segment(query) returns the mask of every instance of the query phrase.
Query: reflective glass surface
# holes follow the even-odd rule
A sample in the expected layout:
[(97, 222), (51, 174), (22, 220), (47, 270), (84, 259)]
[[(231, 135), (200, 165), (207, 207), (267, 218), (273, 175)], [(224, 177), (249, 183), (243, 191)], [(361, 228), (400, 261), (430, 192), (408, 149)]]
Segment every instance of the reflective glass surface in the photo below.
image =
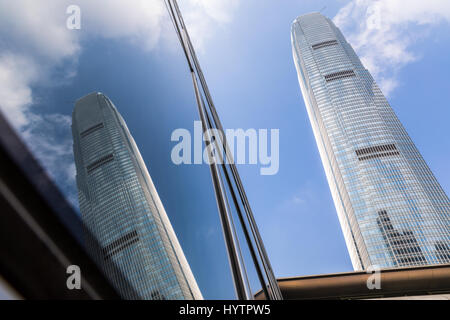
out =
[[(92, 245), (88, 236), (85, 243), (93, 256), (102, 267), (107, 275), (125, 298), (164, 299), (201, 299), (201, 294), (174, 232), (138, 149), (122, 117), (109, 99), (101, 93), (92, 93), (77, 101), (73, 114), (72, 130), (74, 141), (74, 154), (77, 173), (76, 178), (82, 220), (101, 246)], [(129, 285), (125, 285), (112, 268), (112, 263), (122, 272)]]

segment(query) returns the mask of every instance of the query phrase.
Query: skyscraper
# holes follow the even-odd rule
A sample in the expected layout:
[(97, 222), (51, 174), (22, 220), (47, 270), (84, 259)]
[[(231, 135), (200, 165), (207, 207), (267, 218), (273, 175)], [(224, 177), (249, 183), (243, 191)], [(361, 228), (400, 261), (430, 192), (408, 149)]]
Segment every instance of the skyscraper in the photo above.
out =
[(449, 263), (450, 225), (450, 201), (437, 181), (367, 69), (362, 64), (355, 52), (332, 21), (318, 13), (311, 13), (297, 18), (292, 25), (292, 43), (294, 60), (302, 93), (349, 252), (355, 270), (366, 269), (371, 266), (392, 267)]
[(129, 131), (125, 122), (109, 98), (100, 93), (92, 93), (76, 101), (72, 117), (72, 131), (74, 142), (74, 154), (77, 173), (76, 177), (80, 209), (85, 226), (96, 239), (96, 242), (86, 236), (86, 247), (124, 298), (161, 299), (203, 299), (201, 294), (149, 174), (135, 142)]

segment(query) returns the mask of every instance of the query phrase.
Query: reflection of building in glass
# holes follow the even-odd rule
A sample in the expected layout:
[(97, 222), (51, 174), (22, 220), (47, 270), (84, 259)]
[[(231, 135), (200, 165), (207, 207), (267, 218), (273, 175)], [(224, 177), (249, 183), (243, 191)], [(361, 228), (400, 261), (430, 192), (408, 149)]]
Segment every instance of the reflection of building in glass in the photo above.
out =
[[(86, 226), (96, 238), (102, 249), (97, 250), (93, 240), (85, 239), (89, 250), (124, 298), (163, 299), (202, 299), (201, 294), (180, 246), (139, 151), (122, 117), (109, 99), (101, 93), (92, 93), (77, 101), (74, 109), (72, 126), (79, 202), (83, 220)], [(117, 269), (121, 271), (123, 277), (115, 274)], [(111, 268), (112, 263), (118, 268)]]
[(448, 245), (441, 241), (437, 241), (435, 245), (436, 253), (439, 258), (445, 261), (450, 261), (450, 249)]
[(393, 267), (407, 265), (438, 264), (450, 263), (450, 201), (437, 181), (372, 77), (334, 23), (319, 13), (312, 13), (297, 18), (292, 25), (292, 43), (294, 60), (302, 93), (343, 232), (353, 265), (356, 270), (365, 269), (372, 265), (383, 267)]
[(422, 264), (426, 264), (426, 260), (418, 243), (412, 231), (408, 231), (400, 232), (394, 228), (388, 214), (384, 209), (378, 212), (379, 216), (377, 219), (377, 223), (392, 257), (395, 265), (400, 266), (405, 266)]

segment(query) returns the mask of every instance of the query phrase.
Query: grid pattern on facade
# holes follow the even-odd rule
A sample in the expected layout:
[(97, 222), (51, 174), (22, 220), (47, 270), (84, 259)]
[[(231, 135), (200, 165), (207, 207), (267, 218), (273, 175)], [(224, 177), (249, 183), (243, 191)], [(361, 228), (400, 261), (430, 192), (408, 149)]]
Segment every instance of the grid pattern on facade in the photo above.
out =
[(398, 150), (395, 145), (396, 144), (385, 144), (387, 145), (383, 145), (370, 147), (355, 150), (356, 155), (358, 156), (358, 160), (362, 161), (372, 159), (391, 156), (400, 155), (399, 151)]
[(115, 254), (136, 243), (139, 241), (139, 238), (136, 230), (131, 231), (133, 232), (128, 233), (116, 240), (111, 243), (102, 249), (102, 252), (106, 260), (108, 259)]
[(396, 265), (401, 266), (406, 266), (422, 264), (426, 264), (426, 260), (413, 232), (408, 230), (401, 232), (395, 229), (390, 219), (388, 213), (384, 210), (380, 210), (377, 222), (378, 225), (388, 248)]
[(156, 290), (152, 292), (151, 295), (152, 300), (167, 300), (166, 297), (157, 290)]
[[(292, 45), (294, 61), (302, 93), (343, 232), (353, 265), (356, 270), (365, 269), (372, 265), (383, 267), (393, 267), (405, 264), (431, 264), (450, 263), (450, 201), (425, 162), (381, 91), (350, 45), (333, 22), (320, 14), (314, 13), (298, 17), (292, 25)], [(388, 233), (381, 231), (379, 223), (380, 219), (379, 212), (383, 210), (389, 214), (390, 223), (398, 233), (396, 242), (386, 242)], [(402, 252), (403, 246), (415, 241), (414, 250)], [(335, 40), (337, 44), (313, 47), (324, 43), (330, 43)], [(418, 255), (419, 248), (422, 253)]]
[(80, 133), (80, 136), (83, 138), (96, 131), (97, 130), (101, 130), (99, 129), (103, 128), (103, 123), (99, 123), (87, 129)]
[(396, 148), (395, 144), (385, 144), (387, 145), (383, 145), (368, 147), (360, 149), (359, 149), (355, 151), (358, 156), (362, 156), (363, 155), (376, 153), (383, 152), (393, 151), (397, 151), (397, 146)]
[(114, 156), (113, 154), (109, 154), (107, 155), (102, 157), (88, 165), (87, 168), (88, 173), (90, 173), (101, 166), (105, 164), (114, 160)]
[(384, 157), (400, 155), (401, 154), (397, 151), (393, 151), (395, 152), (388, 152), (378, 153), (370, 155), (359, 157), (358, 156), (358, 160), (362, 161), (367, 160), (378, 158), (380, 158)]
[(325, 80), (328, 82), (335, 80), (351, 77), (354, 77), (355, 75), (354, 71), (352, 70), (347, 70), (343, 71), (340, 71), (326, 75), (325, 76)]
[(312, 44), (312, 48), (315, 50), (326, 47), (336, 45), (338, 44), (336, 40), (330, 40), (328, 41), (321, 42), (313, 45)]

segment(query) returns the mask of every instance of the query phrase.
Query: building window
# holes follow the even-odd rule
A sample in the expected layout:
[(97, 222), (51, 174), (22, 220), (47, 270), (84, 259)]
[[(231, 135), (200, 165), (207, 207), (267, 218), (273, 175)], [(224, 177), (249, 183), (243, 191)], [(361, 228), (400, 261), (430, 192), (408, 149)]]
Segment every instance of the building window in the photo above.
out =
[(400, 155), (400, 154), (395, 144), (385, 144), (387, 145), (382, 145), (364, 148), (362, 149), (355, 150), (355, 152), (358, 158), (358, 160), (362, 161), (371, 159), (391, 156)]
[(87, 129), (80, 133), (80, 136), (83, 138), (96, 131), (104, 127), (103, 123), (99, 123)]
[(89, 174), (90, 173), (94, 170), (107, 163), (113, 161), (114, 157), (113, 154), (109, 154), (105, 156), (104, 156), (87, 166), (87, 170)]
[(139, 241), (139, 238), (136, 230), (126, 234), (118, 239), (114, 241), (102, 249), (103, 256), (106, 261), (114, 255), (135, 243)]
[(355, 74), (353, 70), (344, 70), (346, 71), (341, 71), (325, 75), (325, 80), (328, 82), (339, 79), (351, 77), (355, 76)]
[(312, 45), (312, 47), (315, 51), (316, 50), (320, 48), (336, 45), (337, 45), (337, 41), (335, 40), (329, 40), (331, 41), (326, 41), (322, 42)]

